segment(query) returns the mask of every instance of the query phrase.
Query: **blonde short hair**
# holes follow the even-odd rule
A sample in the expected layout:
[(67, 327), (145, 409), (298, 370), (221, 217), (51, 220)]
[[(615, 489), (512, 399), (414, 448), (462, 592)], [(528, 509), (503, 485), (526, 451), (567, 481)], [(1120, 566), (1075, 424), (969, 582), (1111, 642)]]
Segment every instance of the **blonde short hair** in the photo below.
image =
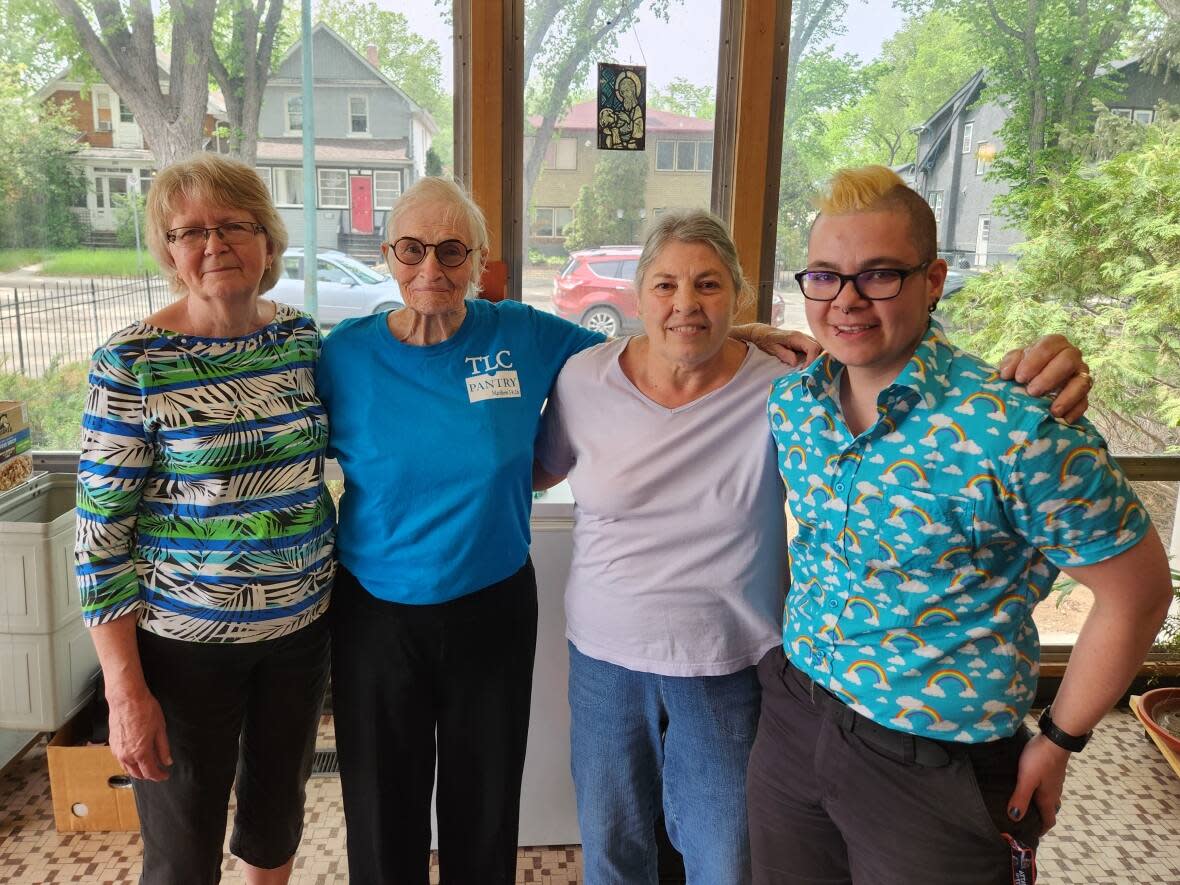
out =
[(934, 215), (928, 203), (915, 191), (906, 185), (895, 171), (880, 165), (869, 165), (864, 167), (839, 169), (829, 180), (826, 191), (814, 200), (814, 204), (822, 215), (846, 215), (878, 211), (899, 211), (908, 218), (912, 238), (922, 260), (934, 260), (937, 256), (937, 230)]
[(635, 286), (637, 292), (642, 292), (644, 278), (651, 264), (665, 247), (671, 242), (702, 243), (711, 247), (716, 253), (733, 281), (735, 295), (734, 310), (738, 310), (753, 301), (754, 293), (744, 275), (733, 240), (723, 220), (712, 212), (702, 209), (674, 209), (662, 213), (648, 231), (636, 269)]
[(486, 250), (488, 243), (488, 231), (484, 215), (465, 188), (454, 180), (430, 176), (421, 178), (407, 189), (394, 203), (387, 220), (386, 239), (391, 245), (396, 239), (397, 223), (408, 212), (424, 210), (433, 211), (443, 218), (453, 218), (467, 229), (472, 240), (465, 245), (472, 249), (472, 273), (468, 297), (474, 297), (480, 290), (480, 282), (486, 260)]
[(146, 200), (145, 221), (147, 244), (174, 292), (184, 292), (185, 288), (179, 279), (167, 248), (166, 235), (171, 219), (185, 202), (201, 200), (218, 207), (248, 212), (265, 228), (269, 251), (273, 260), (262, 276), (258, 289), (259, 295), (273, 288), (282, 271), (281, 257), (288, 244), (288, 233), (265, 184), (254, 169), (238, 160), (214, 153), (203, 153), (166, 167), (153, 180)]

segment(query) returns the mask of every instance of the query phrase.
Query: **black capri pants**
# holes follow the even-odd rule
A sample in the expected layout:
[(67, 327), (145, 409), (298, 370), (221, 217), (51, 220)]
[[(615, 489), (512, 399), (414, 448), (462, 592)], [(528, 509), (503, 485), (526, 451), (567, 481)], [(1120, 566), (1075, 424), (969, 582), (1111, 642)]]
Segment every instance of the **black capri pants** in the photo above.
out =
[(311, 768), (319, 716), (327, 682), (330, 651), (326, 618), (322, 618), (288, 636), (253, 643), (219, 644), (171, 640), (138, 630), (138, 647), (148, 686), (162, 708), (174, 762), (167, 781), (133, 780), (144, 848), (142, 885), (205, 885), (219, 882), (230, 790), (236, 776), (237, 807), (229, 851), (252, 866), (270, 869), (282, 866), (296, 851), (302, 834), (306, 783)]

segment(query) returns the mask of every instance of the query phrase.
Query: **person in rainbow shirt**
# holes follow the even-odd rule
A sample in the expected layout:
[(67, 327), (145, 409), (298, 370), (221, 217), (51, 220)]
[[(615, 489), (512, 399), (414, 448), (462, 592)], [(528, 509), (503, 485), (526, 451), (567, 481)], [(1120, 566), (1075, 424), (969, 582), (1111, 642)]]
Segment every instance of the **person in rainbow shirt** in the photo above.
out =
[[(927, 203), (886, 167), (873, 166), (836, 173), (810, 234), (808, 268), (798, 274), (812, 332), (827, 352), (812, 367), (776, 381), (767, 407), (797, 533), (791, 543), (791, 581), (781, 646), (761, 661), (762, 711), (748, 772), (749, 826), (755, 883), (900, 883), (920, 879), (944, 885), (1034, 881), (1037, 839), (1055, 823), (1068, 762), (1127, 686), (1159, 629), (1171, 598), (1167, 558), (1145, 510), (1091, 424), (1053, 419), (1045, 400), (1031, 396), (979, 359), (953, 347), (933, 317), (948, 268), (936, 255), (935, 221)], [(1049, 591), (1060, 569), (1091, 588), (1096, 598), (1057, 696), (1033, 736), (1023, 722), (1036, 693), (1039, 646), (1031, 611)]]

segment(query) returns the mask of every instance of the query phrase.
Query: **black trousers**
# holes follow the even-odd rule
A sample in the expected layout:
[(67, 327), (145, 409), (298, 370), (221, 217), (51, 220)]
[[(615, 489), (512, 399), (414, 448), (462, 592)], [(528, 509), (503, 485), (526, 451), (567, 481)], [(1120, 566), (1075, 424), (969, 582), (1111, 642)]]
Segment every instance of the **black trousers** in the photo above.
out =
[(165, 781), (133, 780), (144, 848), (141, 885), (211, 885), (220, 881), (229, 794), (236, 777), (237, 807), (229, 849), (235, 856), (262, 869), (282, 866), (295, 852), (302, 835), (306, 782), (311, 771), (318, 720), (328, 679), (329, 637), (324, 617), (288, 636), (253, 643), (217, 644), (171, 640), (138, 630), (138, 647), (148, 686), (162, 707), (174, 762)]
[(1007, 885), (1021, 880), (1013, 874), (1014, 853), (1018, 863), (1021, 849), (1008, 841), (1004, 833), (1034, 851), (1042, 821), (1033, 805), (1019, 824), (1007, 819), (1005, 805), (1015, 785), (1019, 756), (1030, 735), (1026, 728), (1003, 740), (973, 745), (931, 740), (893, 730), (860, 716), (786, 662), (781, 647), (768, 653), (758, 667), (763, 692), (761, 718), (748, 769), (747, 798), (754, 885), (900, 885), (919, 882), (946, 885)]
[(338, 569), (331, 614), (333, 641), (333, 702), (346, 824), (350, 881), (356, 885), (426, 885), (428, 880), (431, 799), (437, 755), (438, 788), (437, 803), (440, 872), (443, 885), (511, 885), (515, 880), (520, 792), (526, 748), (537, 620), (536, 580), (530, 560), (516, 574), (496, 584), (450, 602), (420, 607), (376, 600), (345, 568)]

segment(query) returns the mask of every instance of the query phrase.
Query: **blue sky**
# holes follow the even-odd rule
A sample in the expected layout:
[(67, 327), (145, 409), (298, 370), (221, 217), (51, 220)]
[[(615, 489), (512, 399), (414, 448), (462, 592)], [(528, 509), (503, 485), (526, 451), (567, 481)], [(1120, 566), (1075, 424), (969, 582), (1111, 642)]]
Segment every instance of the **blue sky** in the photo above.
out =
[[(666, 23), (644, 14), (635, 28), (620, 37), (618, 51), (612, 60), (623, 63), (648, 64), (649, 83), (660, 87), (678, 76), (699, 84), (713, 84), (716, 78), (717, 31), (720, 12), (720, 0), (684, 0), (679, 8), (674, 7), (671, 21)], [(887, 0), (851, 0), (846, 21), (846, 33), (834, 42), (838, 51), (852, 52), (867, 60), (878, 55), (883, 40), (892, 35), (900, 25), (903, 15)], [(451, 92), (452, 53), (450, 24), (444, 23), (433, 0), (378, 0), (379, 6), (405, 14), (417, 32), (438, 42), (444, 57), (444, 87)], [(706, 32), (714, 36), (708, 44), (698, 35)]]

